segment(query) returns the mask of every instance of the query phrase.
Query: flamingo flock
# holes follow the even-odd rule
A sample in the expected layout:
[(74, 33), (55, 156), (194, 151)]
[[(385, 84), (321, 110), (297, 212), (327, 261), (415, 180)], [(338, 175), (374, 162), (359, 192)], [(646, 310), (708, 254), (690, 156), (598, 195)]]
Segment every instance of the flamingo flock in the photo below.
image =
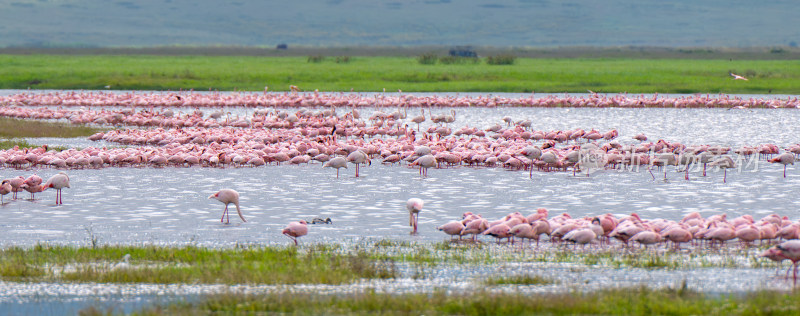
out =
[(42, 178), (35, 174), (32, 175), (27, 178), (20, 176), (14, 178), (4, 179), (0, 182), (0, 205), (5, 205), (4, 196), (12, 193), (12, 199), (14, 200), (18, 199), (17, 192), (28, 191), (31, 195), (29, 201), (35, 201), (35, 193), (39, 193), (51, 188), (56, 189), (56, 205), (63, 204), (62, 195), (62, 188), (70, 188), (69, 177), (66, 173), (62, 171), (52, 176), (44, 184)]
[[(772, 143), (734, 148), (712, 145), (690, 145), (663, 140), (647, 141), (647, 136), (640, 133), (627, 142), (619, 140), (617, 130), (534, 130), (529, 119), (516, 121), (510, 117), (484, 128), (465, 125), (454, 132), (448, 125), (457, 119), (457, 110), (427, 115), (433, 123), (427, 130), (417, 131), (407, 123), (425, 122), (425, 108), (420, 118), (406, 121), (406, 104), (387, 114), (380, 111), (363, 120), (355, 105), (345, 102), (298, 102), (299, 106), (324, 104), (318, 111), (302, 107), (291, 110), (256, 108), (252, 116), (240, 117), (216, 111), (206, 115), (197, 103), (195, 109), (185, 114), (166, 108), (155, 109), (155, 104), (137, 111), (139, 97), (157, 104), (156, 99), (173, 96), (167, 106), (199, 98), (230, 97), (216, 94), (159, 94), (51, 93), (47, 94), (24, 94), (7, 97), (12, 105), (0, 107), (0, 116), (33, 119), (61, 119), (77, 124), (94, 124), (124, 127), (92, 135), (88, 139), (127, 146), (110, 148), (103, 146), (56, 151), (44, 146), (37, 148), (16, 148), (0, 151), (0, 166), (22, 169), (45, 167), (70, 169), (117, 167), (256, 167), (268, 165), (318, 163), (337, 170), (337, 178), (341, 169), (353, 163), (356, 177), (361, 176), (361, 169), (378, 159), (385, 164), (403, 164), (418, 169), (421, 178), (427, 178), (429, 169), (457, 166), (500, 167), (515, 170), (544, 171), (581, 171), (589, 175), (592, 169), (663, 170), (666, 179), (668, 166), (681, 167), (689, 181), (689, 168), (703, 166), (703, 177), (708, 166), (724, 171), (723, 182), (727, 182), (727, 169), (739, 167), (754, 155), (784, 165), (784, 176), (800, 150), (800, 143), (781, 147)], [(67, 105), (116, 106), (122, 109), (75, 109)], [(309, 94), (285, 97), (317, 100), (325, 95)], [(377, 96), (369, 105), (394, 103)], [(50, 101), (59, 106), (40, 106)], [(422, 97), (407, 96), (406, 101)], [(223, 102), (216, 105), (240, 104)], [(341, 95), (348, 100), (356, 97)], [(85, 98), (97, 98), (92, 103)], [(647, 100), (665, 100), (655, 97)]]
[(756, 220), (749, 214), (730, 219), (723, 213), (705, 218), (696, 212), (689, 213), (680, 220), (652, 219), (644, 219), (635, 213), (625, 216), (619, 217), (611, 213), (574, 218), (566, 212), (550, 218), (547, 209), (541, 208), (526, 216), (519, 212), (514, 212), (492, 221), (472, 212), (464, 213), (461, 219), (450, 221), (436, 228), (453, 238), (462, 239), (466, 237), (474, 241), (480, 236), (494, 237), (499, 243), (503, 238), (513, 244), (515, 240), (531, 242), (535, 241), (538, 247), (540, 239), (546, 235), (551, 243), (558, 244), (570, 244), (595, 247), (611, 247), (616, 245), (626, 248), (630, 248), (636, 245), (647, 247), (660, 244), (678, 250), (687, 243), (697, 247), (719, 248), (724, 246), (737, 244), (743, 247), (753, 246), (756, 242), (763, 244), (773, 244), (781, 240), (800, 242), (800, 222), (793, 222), (786, 216), (771, 214)]
[[(486, 107), (509, 106), (536, 107), (608, 107), (641, 108), (645, 107), (676, 108), (800, 108), (800, 100), (796, 97), (789, 97), (782, 99), (773, 99), (724, 95), (696, 94), (690, 96), (668, 97), (657, 95), (634, 95), (624, 94), (608, 95), (593, 93), (583, 96), (555, 95), (519, 97), (515, 98), (495, 95), (461, 96), (424, 96), (408, 94), (356, 94), (311, 92), (307, 93), (266, 93), (249, 93), (245, 92), (231, 93), (221, 93), (214, 91), (202, 93), (191, 90), (185, 91), (160, 93), (144, 92), (73, 92), (23, 93), (0, 97), (0, 106), (36, 106), (89, 107), (106, 106), (152, 108), (174, 108), (178, 107), (199, 108), (246, 107), (250, 108), (265, 107), (337, 107), (341, 108), (366, 107), (418, 107), (422, 108), (437, 107)], [(428, 119), (433, 119), (433, 114), (429, 113)]]

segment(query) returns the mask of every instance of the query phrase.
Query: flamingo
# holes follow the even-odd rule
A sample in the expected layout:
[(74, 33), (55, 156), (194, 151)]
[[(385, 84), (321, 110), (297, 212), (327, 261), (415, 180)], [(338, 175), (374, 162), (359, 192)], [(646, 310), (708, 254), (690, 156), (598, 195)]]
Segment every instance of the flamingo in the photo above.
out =
[[(239, 194), (237, 191), (230, 189), (220, 189), (217, 193), (213, 194), (208, 197), (210, 199), (215, 199), (225, 204), (225, 208), (222, 215), (221, 223), (228, 213), (228, 205), (232, 203), (236, 206), (237, 213), (244, 223), (246, 222), (245, 218), (244, 218), (240, 209), (239, 200)], [(229, 224), (229, 215), (226, 223)]]
[(22, 191), (21, 186), (24, 182), (25, 178), (21, 177), (23, 176), (17, 176), (19, 177), (2, 180), (4, 181), (2, 182), (7, 182), (11, 186), (12, 198), (13, 199), (17, 199), (17, 192), (18, 192)]
[(434, 156), (430, 154), (428, 154), (414, 160), (410, 165), (418, 165), (420, 169), (419, 170), (420, 174), (423, 178), (427, 176), (427, 169), (436, 166), (438, 162)]
[(12, 188), (11, 185), (8, 180), (3, 180), (0, 184), (0, 205), (5, 204), (3, 200), (5, 195), (6, 195), (12, 192)]
[(294, 241), (295, 245), (298, 245), (297, 238), (304, 236), (308, 233), (308, 229), (307, 222), (303, 220), (291, 222), (282, 230), (282, 234), (287, 236)]
[(793, 165), (795, 161), (795, 157), (792, 153), (786, 152), (785, 152), (772, 159), (768, 160), (771, 163), (779, 163), (783, 165), (784, 166), (784, 170), (783, 177), (786, 178), (786, 168), (788, 164), (792, 164)]
[(443, 231), (446, 234), (452, 236), (457, 236), (461, 239), (461, 233), (462, 231), (465, 227), (462, 221), (452, 221), (437, 227), (437, 230)]
[(746, 81), (749, 80), (745, 77), (735, 74), (731, 72), (729, 72), (729, 75), (735, 80), (742, 80)]
[(49, 188), (53, 188), (57, 190), (56, 205), (63, 204), (62, 195), (62, 188), (71, 188), (70, 186), (69, 179), (68, 175), (64, 172), (59, 172), (59, 173), (49, 178), (43, 186), (42, 191), (43, 191)]
[(20, 187), (24, 190), (32, 194), (30, 200), (32, 201), (35, 199), (34, 196), (35, 193), (42, 192), (44, 189), (44, 185), (39, 184), (37, 185), (30, 185), (26, 183), (25, 183)]
[(339, 169), (342, 168), (347, 168), (347, 161), (342, 157), (335, 157), (327, 162), (323, 165), (323, 169), (325, 167), (335, 168), (337, 171), (337, 179), (339, 176)]
[(417, 124), (417, 130), (419, 133), (419, 127), (422, 122), (426, 121), (426, 118), (424, 114), (424, 109), (421, 109), (421, 111), (422, 115), (418, 116), (412, 118), (411, 121), (412, 122)]
[(722, 168), (724, 171), (723, 183), (726, 183), (726, 179), (727, 171), (728, 168), (736, 168), (736, 164), (730, 156), (724, 156), (720, 158), (709, 163), (709, 166)]
[(367, 163), (371, 166), (371, 161), (367, 155), (363, 152), (360, 150), (356, 150), (348, 155), (346, 159), (348, 162), (353, 163), (356, 165), (356, 177), (359, 177), (359, 169), (360, 164)]
[(418, 218), (419, 212), (422, 210), (424, 203), (423, 199), (415, 198), (411, 198), (406, 202), (406, 207), (409, 213), (410, 217), (410, 224), (413, 228), (411, 234), (417, 234)]
[(776, 247), (780, 252), (781, 257), (792, 261), (793, 278), (796, 282), (797, 278), (798, 262), (800, 262), (800, 240), (790, 240), (782, 243)]

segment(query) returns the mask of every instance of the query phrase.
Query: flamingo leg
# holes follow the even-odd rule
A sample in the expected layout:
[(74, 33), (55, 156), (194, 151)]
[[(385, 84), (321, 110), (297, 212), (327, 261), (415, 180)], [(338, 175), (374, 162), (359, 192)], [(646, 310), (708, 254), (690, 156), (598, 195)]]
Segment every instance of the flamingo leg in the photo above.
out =
[(227, 206), (228, 208), (227, 203), (226, 205), (221, 218), (221, 224), (224, 220), (225, 216), (227, 212)]
[(787, 165), (784, 165), (784, 172), (783, 175), (785, 179), (786, 177), (786, 171)]
[(727, 168), (724, 169), (724, 174), (723, 183), (726, 183), (726, 180)]

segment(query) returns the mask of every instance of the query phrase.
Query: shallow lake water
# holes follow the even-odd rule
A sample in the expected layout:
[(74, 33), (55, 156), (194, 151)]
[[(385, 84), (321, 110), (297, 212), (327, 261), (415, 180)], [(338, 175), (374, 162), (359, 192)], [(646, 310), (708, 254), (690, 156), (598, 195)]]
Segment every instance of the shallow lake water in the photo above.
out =
[[(214, 247), (231, 247), (237, 244), (287, 245), (292, 242), (279, 232), (290, 221), (317, 217), (333, 219), (331, 225), (310, 225), (310, 234), (300, 239), (301, 244), (320, 243), (350, 244), (381, 239), (420, 242), (437, 242), (448, 238), (434, 228), (469, 211), (493, 220), (517, 210), (527, 215), (539, 207), (546, 207), (552, 216), (567, 211), (572, 217), (610, 213), (622, 216), (635, 212), (645, 219), (663, 218), (676, 220), (693, 211), (706, 216), (724, 213), (730, 218), (745, 214), (758, 218), (774, 213), (800, 220), (797, 188), (800, 183), (800, 168), (790, 165), (785, 179), (782, 166), (753, 158), (741, 161), (742, 168), (727, 170), (727, 183), (722, 183), (723, 171), (710, 169), (704, 178), (700, 169), (692, 169), (689, 182), (671, 166), (665, 172), (654, 169), (654, 177), (643, 167), (637, 170), (602, 170), (574, 177), (571, 172), (547, 172), (508, 171), (501, 168), (456, 167), (430, 170), (427, 178), (420, 178), (417, 169), (379, 164), (377, 159), (355, 179), (353, 168), (343, 169), (337, 180), (335, 170), (322, 168), (320, 164), (269, 166), (253, 168), (114, 168), (68, 171), (72, 188), (63, 190), (63, 205), (55, 206), (55, 190), (38, 193), (32, 202), (24, 191), (18, 200), (7, 199), (0, 209), (5, 219), (0, 225), (0, 247), (31, 246), (37, 243), (80, 245), (91, 245), (92, 239), (102, 244), (196, 245)], [(659, 109), (515, 108), (456, 108), (457, 118), (453, 130), (465, 125), (486, 128), (508, 115), (516, 120), (531, 119), (535, 130), (574, 129), (618, 130), (620, 143), (637, 143), (630, 137), (643, 132), (649, 139), (694, 144), (737, 146), (773, 143), (782, 148), (800, 142), (800, 111), (788, 109)], [(733, 293), (766, 288), (789, 289), (792, 285), (774, 276), (774, 269), (651, 270), (521, 265), (525, 271), (543, 271), (572, 280), (590, 279), (586, 286), (653, 284), (672, 287), (685, 278), (690, 287), (710, 293)], [(164, 286), (136, 285), (101, 285), (102, 293), (90, 291), (97, 285), (77, 285), (0, 283), (0, 305), (24, 312), (37, 306), (57, 310), (57, 306), (83, 306), (99, 301), (127, 308), (153, 300)], [(450, 275), (421, 281), (407, 278), (366, 286), (392, 291), (429, 291), (439, 285), (452, 290), (476, 286), (474, 282), (459, 283)], [(229, 224), (220, 224), (223, 205), (206, 197), (224, 187), (240, 192), (245, 224), (233, 213)], [(410, 236), (405, 201), (414, 196), (426, 202), (419, 218), (419, 234)], [(33, 143), (82, 147), (112, 145), (79, 139), (29, 139)], [(55, 169), (18, 170), (0, 168), (0, 179), (36, 173), (46, 179), (59, 171)], [(170, 290), (173, 298), (195, 297), (208, 289), (201, 286), (188, 290)], [(443, 267), (443, 272), (472, 278), (471, 269)], [(477, 269), (480, 275), (494, 275), (512, 268), (502, 266)], [(532, 287), (531, 292), (555, 290), (547, 287)], [(373, 109), (362, 109), (362, 117), (368, 117)], [(449, 113), (449, 109), (433, 109), (433, 113)], [(417, 115), (418, 109), (409, 109), (409, 116)], [(248, 110), (232, 109), (245, 115)], [(333, 292), (347, 289), (332, 287)]]

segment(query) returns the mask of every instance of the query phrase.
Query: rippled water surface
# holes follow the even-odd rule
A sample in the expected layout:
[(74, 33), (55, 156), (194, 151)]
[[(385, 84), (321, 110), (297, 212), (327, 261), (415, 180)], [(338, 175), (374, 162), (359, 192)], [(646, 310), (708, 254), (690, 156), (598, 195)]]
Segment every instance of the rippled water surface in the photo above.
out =
[[(55, 206), (55, 191), (40, 192), (32, 202), (24, 191), (18, 200), (10, 201), (9, 196), (0, 208), (5, 220), (0, 223), (0, 246), (30, 246), (40, 242), (58, 244), (89, 245), (93, 239), (103, 244), (145, 244), (174, 245), (193, 244), (216, 247), (229, 247), (238, 243), (288, 245), (291, 241), (279, 233), (289, 221), (319, 217), (332, 219), (332, 225), (311, 225), (309, 235), (301, 238), (301, 243), (350, 243), (368, 239), (385, 239), (430, 242), (447, 238), (435, 229), (437, 225), (459, 218), (466, 210), (494, 220), (514, 210), (527, 214), (539, 207), (546, 207), (552, 215), (567, 211), (572, 217), (608, 213), (624, 215), (636, 212), (643, 218), (679, 219), (687, 213), (697, 211), (704, 216), (725, 213), (730, 217), (751, 213), (756, 218), (772, 213), (789, 216), (792, 220), (800, 219), (797, 188), (800, 183), (800, 169), (789, 165), (787, 178), (782, 178), (782, 166), (761, 160), (742, 161), (743, 169), (727, 171), (727, 183), (723, 183), (723, 171), (710, 169), (705, 178), (697, 168), (692, 170), (689, 182), (672, 167), (666, 169), (667, 181), (662, 171), (654, 170), (654, 177), (644, 168), (637, 170), (601, 170), (587, 176), (563, 172), (552, 173), (534, 172), (531, 179), (527, 171), (508, 171), (501, 168), (456, 167), (430, 170), (427, 178), (421, 179), (417, 170), (405, 166), (373, 164), (361, 170), (361, 177), (355, 178), (352, 166), (336, 178), (335, 170), (322, 168), (320, 164), (272, 166), (253, 168), (113, 168), (69, 171), (72, 188), (63, 190), (64, 205)], [(508, 115), (516, 120), (531, 119), (535, 130), (572, 129), (618, 130), (620, 143), (633, 143), (632, 136), (643, 132), (652, 140), (698, 144), (738, 146), (771, 143), (783, 147), (800, 142), (800, 111), (786, 109), (776, 110), (674, 109), (458, 108), (454, 130), (464, 125), (486, 128)], [(206, 197), (223, 187), (239, 191), (246, 224), (233, 214), (229, 225), (219, 223), (223, 205)], [(740, 287), (724, 280), (724, 275), (741, 273), (727, 270), (717, 276), (693, 270), (665, 272), (651, 278), (730, 284), (713, 290), (719, 292), (737, 291)], [(418, 196), (426, 202), (420, 217), (420, 234), (410, 235), (405, 200)], [(46, 179), (59, 171), (52, 169), (21, 170), (0, 169), (0, 178), (36, 173)], [(104, 145), (80, 139), (70, 140), (39, 139), (30, 142), (78, 146)], [(752, 281), (756, 287), (770, 287), (763, 278), (775, 270), (747, 270), (757, 275)], [(373, 109), (364, 109), (361, 116), (368, 116)], [(434, 113), (451, 111), (434, 109)]]

